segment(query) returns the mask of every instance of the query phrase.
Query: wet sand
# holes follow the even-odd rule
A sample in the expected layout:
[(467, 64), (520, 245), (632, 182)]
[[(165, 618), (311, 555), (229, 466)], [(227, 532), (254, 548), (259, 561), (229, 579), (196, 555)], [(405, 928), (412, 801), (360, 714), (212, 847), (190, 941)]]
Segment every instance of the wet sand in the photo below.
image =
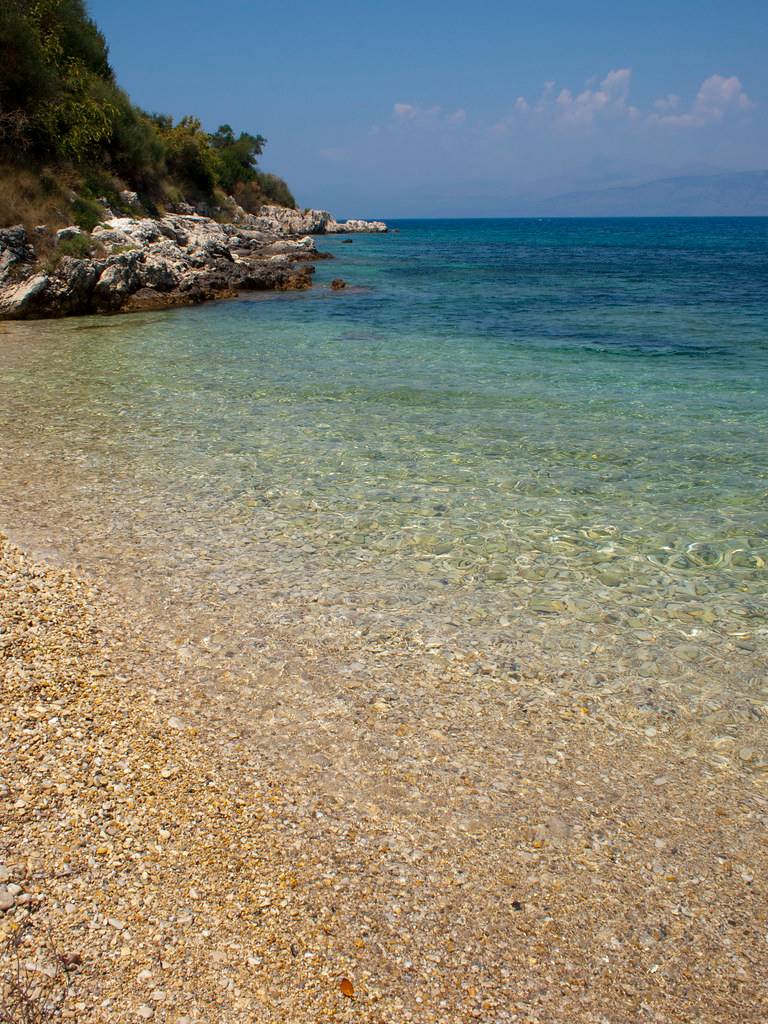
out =
[(352, 624), (312, 639), (267, 620), (247, 678), (223, 650), (207, 659), (184, 639), (159, 644), (149, 609), (117, 589), (38, 562), (0, 541), (0, 682), (2, 686), (0, 861), (1, 935), (30, 921), (22, 958), (25, 974), (42, 980), (54, 970), (51, 936), (72, 977), (62, 1016), (77, 1021), (311, 1022), (492, 1022), (763, 1021), (768, 1011), (767, 775), (761, 764), (765, 723), (758, 718), (708, 723), (567, 677), (548, 676), (532, 664), (494, 665), (485, 651), (446, 653), (419, 636), (361, 636)]

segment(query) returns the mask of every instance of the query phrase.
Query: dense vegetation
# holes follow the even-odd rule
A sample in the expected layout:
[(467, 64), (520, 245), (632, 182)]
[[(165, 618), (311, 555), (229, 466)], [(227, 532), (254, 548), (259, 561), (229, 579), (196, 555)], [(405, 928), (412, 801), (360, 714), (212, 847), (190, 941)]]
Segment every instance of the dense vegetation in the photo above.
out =
[(123, 188), (136, 192), (149, 212), (175, 202), (191, 202), (214, 210), (226, 208), (226, 197), (233, 194), (244, 207), (253, 210), (265, 202), (296, 206), (284, 181), (260, 170), (256, 164), (266, 141), (261, 135), (235, 134), (229, 124), (210, 135), (193, 116), (174, 123), (172, 117), (148, 113), (135, 106), (116, 82), (104, 36), (88, 16), (83, 0), (0, 0), (0, 224), (45, 218), (65, 201), (73, 205), (74, 219), (84, 224), (95, 216), (93, 200), (104, 195), (115, 200)]

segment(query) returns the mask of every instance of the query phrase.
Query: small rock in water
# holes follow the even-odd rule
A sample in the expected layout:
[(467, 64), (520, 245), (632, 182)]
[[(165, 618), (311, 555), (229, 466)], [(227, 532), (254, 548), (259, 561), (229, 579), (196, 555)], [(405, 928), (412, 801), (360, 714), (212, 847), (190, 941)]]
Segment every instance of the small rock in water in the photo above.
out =
[(532, 599), (529, 606), (531, 610), (546, 613), (559, 613), (564, 611), (566, 607), (563, 601), (556, 599), (551, 599), (540, 597)]
[(681, 644), (674, 648), (675, 655), (681, 660), (690, 662), (698, 659), (700, 653), (698, 648), (690, 644)]
[(565, 841), (571, 837), (572, 833), (572, 828), (561, 816), (553, 815), (537, 829), (537, 834), (540, 840), (547, 839), (557, 844)]

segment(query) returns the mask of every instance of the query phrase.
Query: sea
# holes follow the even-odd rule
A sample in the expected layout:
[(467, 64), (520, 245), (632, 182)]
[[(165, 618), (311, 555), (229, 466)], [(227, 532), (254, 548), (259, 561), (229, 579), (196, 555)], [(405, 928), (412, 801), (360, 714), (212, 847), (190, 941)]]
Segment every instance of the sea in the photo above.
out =
[[(768, 218), (394, 220), (389, 234), (323, 237), (317, 244), (336, 258), (318, 263), (311, 292), (261, 294), (171, 311), (0, 326), (0, 528), (29, 548), (111, 582), (137, 608), (152, 609), (146, 622), (192, 663), (235, 674), (264, 672), (264, 661), (325, 650), (324, 672), (387, 678), (389, 688), (405, 685), (391, 667), (396, 649), (446, 665), (468, 659), (500, 685), (562, 686), (624, 695), (636, 707), (705, 717), (762, 715), (768, 695)], [(305, 699), (308, 720), (324, 695)]]

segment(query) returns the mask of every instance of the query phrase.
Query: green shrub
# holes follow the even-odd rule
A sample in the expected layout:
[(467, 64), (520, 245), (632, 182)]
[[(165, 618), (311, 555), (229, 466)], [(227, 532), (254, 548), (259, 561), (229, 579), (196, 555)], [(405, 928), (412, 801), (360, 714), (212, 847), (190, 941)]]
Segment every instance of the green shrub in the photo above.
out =
[(2, 114), (2, 138), (10, 145), (20, 143), (24, 145), (28, 143), (29, 115), (36, 105), (53, 94), (56, 86), (56, 74), (45, 63), (39, 33), (34, 25), (22, 11), (21, 5), (10, 0), (0, 6), (0, 53), (4, 54), (0, 65), (0, 110)]
[(198, 119), (191, 117), (183, 117), (177, 125), (173, 126), (170, 118), (156, 117), (155, 121), (159, 129), (166, 151), (165, 160), (169, 175), (183, 186), (194, 198), (210, 198), (218, 181), (216, 157)]
[(3, 0), (0, 16), (0, 107), (6, 144), (31, 148), (42, 157), (81, 160), (108, 141), (111, 133), (112, 108), (94, 93), (94, 84), (100, 81), (113, 82), (105, 39), (87, 16), (82, 0)]
[(110, 165), (114, 173), (130, 185), (133, 190), (156, 201), (162, 198), (164, 182), (168, 173), (166, 163), (167, 145), (157, 122), (153, 117), (132, 104), (124, 91), (115, 88), (114, 93), (115, 116), (109, 154)]
[(76, 259), (87, 259), (93, 254), (94, 244), (92, 239), (85, 235), (76, 235), (71, 238), (60, 241), (55, 246), (48, 254), (44, 262), (46, 270), (50, 273), (54, 272), (64, 258), (69, 257)]
[(274, 204), (294, 209), (296, 208), (295, 200), (286, 183), (280, 178), (274, 175), (258, 171), (253, 181), (239, 183), (234, 190), (234, 197), (237, 202), (246, 212), (257, 213), (264, 204)]
[(257, 157), (261, 155), (266, 141), (261, 135), (255, 136), (243, 132), (236, 138), (230, 125), (221, 125), (215, 134), (208, 136), (209, 143), (215, 153), (218, 182), (227, 194), (231, 194), (237, 184), (256, 180)]
[(257, 163), (266, 141), (262, 136), (242, 132), (236, 136), (230, 125), (223, 125), (213, 134), (206, 133), (198, 119), (187, 116), (174, 125), (172, 117), (149, 114), (135, 106), (115, 82), (105, 38), (88, 16), (83, 0), (0, 0), (0, 163), (39, 168), (50, 164), (58, 184), (71, 185), (81, 196), (83, 177), (88, 182), (100, 172), (108, 184), (89, 187), (76, 216), (77, 223), (89, 230), (103, 216), (87, 199), (104, 194), (114, 203), (122, 187), (137, 191), (146, 210), (152, 212), (169, 201), (190, 201), (204, 206), (223, 207), (219, 192), (228, 196), (241, 190), (243, 204), (252, 209), (266, 201), (295, 206), (291, 192), (280, 178), (260, 171)]
[(78, 196), (72, 201), (71, 206), (74, 221), (83, 231), (91, 231), (104, 220), (104, 210), (101, 204), (90, 198), (81, 196)]
[(283, 179), (276, 175), (259, 171), (256, 179), (264, 195), (269, 202), (292, 209), (296, 209), (296, 202), (291, 192), (286, 183)]
[(88, 235), (76, 235), (72, 237), (61, 241), (57, 244), (56, 251), (62, 258), (66, 256), (78, 259), (82, 259), (86, 258), (91, 254), (93, 247), (93, 241)]

